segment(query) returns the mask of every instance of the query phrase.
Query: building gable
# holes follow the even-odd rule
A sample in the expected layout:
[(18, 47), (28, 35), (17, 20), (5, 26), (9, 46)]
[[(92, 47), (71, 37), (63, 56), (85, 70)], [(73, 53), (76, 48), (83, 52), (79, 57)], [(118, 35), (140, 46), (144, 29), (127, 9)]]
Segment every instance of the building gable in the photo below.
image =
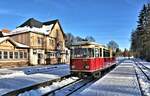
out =
[[(16, 47), (16, 48), (25, 48), (25, 49), (28, 49), (30, 47), (26, 45), (19, 43), (8, 37), (2, 37), (0, 39), (1, 48), (3, 48), (3, 46), (7, 46), (8, 47), (8, 46), (11, 46), (12, 47), (12, 44), (14, 47)], [(10, 42), (8, 43), (8, 42)], [(7, 46), (7, 45), (9, 45)]]
[(3, 50), (9, 49), (10, 49), (10, 50), (15, 48), (16, 47), (10, 40), (6, 40), (0, 43), (0, 49), (5, 49)]
[(65, 35), (59, 22), (58, 20), (53, 27), (50, 33), (49, 32), (49, 36), (54, 38), (58, 38), (58, 36), (62, 38), (61, 39), (65, 40)]
[(56, 42), (55, 40), (56, 49), (59, 50), (63, 50), (65, 46), (65, 36), (63, 31), (59, 22), (57, 22), (54, 26), (52, 31), (50, 32), (49, 36), (55, 38)]

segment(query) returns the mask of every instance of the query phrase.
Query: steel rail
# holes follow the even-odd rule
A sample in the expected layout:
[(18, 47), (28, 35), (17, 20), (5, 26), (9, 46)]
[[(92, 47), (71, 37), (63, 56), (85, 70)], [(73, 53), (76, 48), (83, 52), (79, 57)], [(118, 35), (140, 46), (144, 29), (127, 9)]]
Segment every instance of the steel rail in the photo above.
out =
[(38, 88), (52, 85), (53, 82), (55, 82), (63, 80), (66, 78), (70, 78), (71, 76), (72, 75), (68, 75), (55, 79), (50, 80), (43, 82), (39, 83), (26, 87), (15, 90), (14, 90), (2, 95), (3, 96), (16, 96), (27, 91), (34, 90), (38, 89)]
[(80, 81), (82, 81), (82, 79), (78, 79), (75, 81), (70, 83), (58, 88), (48, 92), (42, 95), (43, 96), (47, 96), (51, 94), (53, 94), (54, 95), (56, 91), (60, 90), (68, 86), (76, 83)]
[[(147, 73), (143, 71), (143, 70), (139, 65), (139, 64), (143, 66), (145, 65), (141, 64), (140, 63), (140, 62), (136, 60), (134, 60), (134, 61), (136, 65), (141, 71), (145, 76), (147, 79), (148, 80), (150, 81), (150, 77), (146, 74)], [(146, 67), (145, 66), (145, 68), (146, 68)], [(148, 69), (149, 69), (149, 68), (148, 67)]]

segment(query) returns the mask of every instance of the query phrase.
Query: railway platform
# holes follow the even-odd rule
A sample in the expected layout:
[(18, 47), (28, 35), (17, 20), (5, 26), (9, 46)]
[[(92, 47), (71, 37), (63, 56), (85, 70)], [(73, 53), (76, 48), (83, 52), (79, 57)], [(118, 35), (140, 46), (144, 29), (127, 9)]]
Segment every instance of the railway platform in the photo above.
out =
[(72, 94), (72, 96), (142, 96), (142, 94), (140, 90), (140, 88), (136, 74), (136, 72), (134, 66), (134, 62), (130, 60), (125, 60), (125, 61), (118, 65), (116, 68), (106, 75), (84, 90), (80, 92), (76, 92), (75, 94)]

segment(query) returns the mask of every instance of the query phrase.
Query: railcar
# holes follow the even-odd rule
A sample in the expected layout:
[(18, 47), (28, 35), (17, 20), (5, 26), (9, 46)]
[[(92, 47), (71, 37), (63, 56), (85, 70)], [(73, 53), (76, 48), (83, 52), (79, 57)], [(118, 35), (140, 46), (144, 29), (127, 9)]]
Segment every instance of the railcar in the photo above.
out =
[(91, 76), (95, 78), (99, 78), (101, 76), (101, 72), (113, 66), (115, 66), (115, 57), (112, 56), (112, 50), (103, 45), (98, 44), (98, 43), (86, 41), (80, 41), (82, 42), (77, 42), (73, 44), (72, 43), (71, 50), (71, 59), (70, 66), (71, 74), (74, 75), (81, 77), (87, 77)]

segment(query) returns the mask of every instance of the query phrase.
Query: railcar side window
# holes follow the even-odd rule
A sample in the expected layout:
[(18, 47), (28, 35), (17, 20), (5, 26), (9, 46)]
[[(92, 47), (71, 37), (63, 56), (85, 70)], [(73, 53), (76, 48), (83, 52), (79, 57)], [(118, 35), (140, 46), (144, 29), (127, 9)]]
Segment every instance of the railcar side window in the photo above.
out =
[(100, 57), (102, 57), (102, 48), (100, 48)]
[(110, 51), (108, 49), (108, 57), (110, 57)]
[(94, 49), (92, 48), (88, 48), (88, 56), (90, 57), (94, 57)]
[(103, 51), (104, 57), (110, 57), (110, 51), (105, 49)]
[(99, 49), (96, 48), (95, 51), (95, 57), (99, 57)]
[(103, 56), (106, 57), (105, 49), (103, 49)]

